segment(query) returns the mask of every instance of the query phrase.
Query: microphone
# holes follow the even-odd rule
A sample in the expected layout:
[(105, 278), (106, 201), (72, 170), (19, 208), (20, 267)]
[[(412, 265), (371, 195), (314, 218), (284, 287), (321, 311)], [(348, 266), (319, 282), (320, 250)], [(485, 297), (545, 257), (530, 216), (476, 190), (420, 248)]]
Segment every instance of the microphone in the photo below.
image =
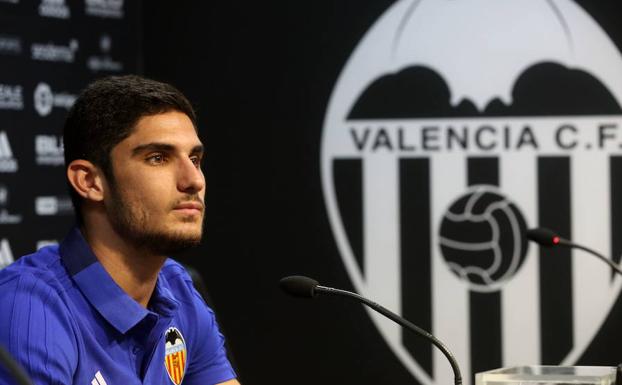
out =
[(607, 264), (616, 272), (622, 275), (622, 269), (608, 258), (594, 250), (582, 245), (574, 243), (567, 239), (561, 237), (551, 230), (546, 228), (536, 228), (526, 231), (526, 238), (537, 243), (541, 246), (548, 247), (564, 246), (564, 247), (580, 249), (595, 256)]
[(30, 379), (24, 370), (11, 356), (0, 344), (0, 364), (2, 364), (9, 373), (11, 377), (15, 379), (18, 385), (33, 385)]
[(377, 312), (383, 315), (403, 327), (428, 340), (442, 352), (448, 360), (454, 372), (454, 381), (455, 385), (462, 385), (462, 376), (457, 362), (454, 356), (444, 344), (433, 335), (376, 303), (355, 293), (339, 289), (322, 286), (315, 280), (304, 276), (289, 276), (281, 279), (279, 285), (284, 292), (298, 298), (316, 298), (320, 293), (341, 296), (350, 298), (362, 303)]

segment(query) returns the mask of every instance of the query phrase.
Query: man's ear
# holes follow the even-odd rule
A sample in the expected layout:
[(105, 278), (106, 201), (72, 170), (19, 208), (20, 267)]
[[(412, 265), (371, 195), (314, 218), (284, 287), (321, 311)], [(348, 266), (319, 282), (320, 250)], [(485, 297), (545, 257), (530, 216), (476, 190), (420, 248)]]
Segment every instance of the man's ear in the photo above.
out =
[(104, 183), (103, 176), (99, 168), (89, 161), (82, 159), (77, 159), (70, 163), (67, 168), (67, 177), (74, 190), (78, 194), (85, 199), (98, 202), (102, 201), (104, 198)]

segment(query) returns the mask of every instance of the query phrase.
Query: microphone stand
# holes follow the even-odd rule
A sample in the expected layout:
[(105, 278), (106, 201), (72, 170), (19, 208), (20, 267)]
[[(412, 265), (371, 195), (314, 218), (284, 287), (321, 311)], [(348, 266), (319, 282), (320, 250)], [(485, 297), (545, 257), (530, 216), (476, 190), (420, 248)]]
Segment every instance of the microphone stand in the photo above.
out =
[[(606, 263), (616, 272), (622, 276), (622, 269), (612, 261), (608, 258), (601, 254), (589, 248), (560, 237), (558, 245), (571, 248), (575, 248), (586, 252), (598, 258), (602, 261)], [(616, 374), (615, 385), (622, 385), (622, 364), (619, 364), (616, 369)]]
[(462, 385), (462, 378), (460, 370), (456, 360), (454, 356), (444, 344), (430, 333), (422, 329), (405, 319), (399, 316), (380, 305), (370, 300), (355, 293), (334, 288), (319, 285), (314, 288), (315, 292), (322, 292), (350, 298), (360, 301), (360, 302), (409, 330), (425, 337), (431, 341), (445, 356), (448, 360), (454, 373), (454, 381), (455, 385)]
[[(616, 272), (622, 276), (622, 269), (616, 264), (608, 258), (596, 251), (585, 246), (573, 242), (567, 239), (561, 237), (551, 230), (546, 228), (536, 228), (528, 230), (526, 235), (528, 239), (535, 242), (541, 246), (547, 247), (560, 246), (571, 248), (575, 248), (586, 252), (596, 257), (607, 264)], [(619, 364), (616, 369), (616, 374), (615, 385), (622, 385), (622, 364)]]

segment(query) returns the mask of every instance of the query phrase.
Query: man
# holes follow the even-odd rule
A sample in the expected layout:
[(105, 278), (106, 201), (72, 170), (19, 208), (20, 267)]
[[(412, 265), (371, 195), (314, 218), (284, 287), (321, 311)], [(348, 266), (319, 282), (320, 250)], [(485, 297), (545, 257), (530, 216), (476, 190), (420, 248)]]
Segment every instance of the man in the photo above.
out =
[[(108, 77), (92, 83), (79, 97), (69, 113), (64, 130), (66, 174), (79, 223), (58, 246), (47, 247), (25, 257), (0, 272), (0, 341), (24, 367), (36, 384), (82, 384), (105, 385), (158, 384), (239, 384), (225, 354), (224, 343), (212, 313), (194, 289), (190, 278), (181, 265), (165, 257), (170, 253), (198, 244), (201, 238), (204, 209), (205, 181), (201, 168), (203, 147), (197, 135), (194, 110), (184, 96), (172, 86), (135, 76)], [(0, 384), (12, 383), (5, 372), (0, 371)]]

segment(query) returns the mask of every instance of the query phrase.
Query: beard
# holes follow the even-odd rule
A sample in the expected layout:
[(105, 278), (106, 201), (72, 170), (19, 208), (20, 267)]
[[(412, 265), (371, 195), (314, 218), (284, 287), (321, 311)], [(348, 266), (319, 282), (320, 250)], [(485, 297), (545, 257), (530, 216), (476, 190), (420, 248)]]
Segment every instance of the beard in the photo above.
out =
[[(122, 237), (128, 241), (135, 247), (145, 249), (156, 255), (167, 255), (177, 253), (200, 244), (202, 235), (202, 219), (198, 232), (188, 233), (173, 230), (162, 227), (160, 221), (152, 219), (148, 210), (141, 203), (132, 204), (125, 199), (113, 183), (110, 187), (111, 191), (111, 199), (108, 214), (113, 229)], [(198, 195), (188, 195), (187, 197), (171, 205), (171, 209), (182, 202), (193, 201), (203, 202)], [(182, 218), (182, 222), (196, 222), (195, 218)]]

